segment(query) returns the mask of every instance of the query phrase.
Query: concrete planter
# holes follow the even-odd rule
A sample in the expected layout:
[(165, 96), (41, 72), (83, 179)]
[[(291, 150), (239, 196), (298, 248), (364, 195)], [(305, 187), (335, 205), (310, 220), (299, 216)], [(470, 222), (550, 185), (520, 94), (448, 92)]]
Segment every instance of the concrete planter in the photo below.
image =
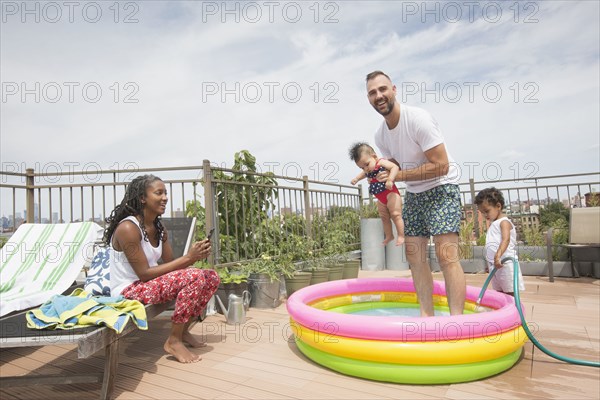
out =
[(327, 268), (314, 268), (316, 269), (307, 270), (303, 270), (306, 272), (310, 272), (311, 276), (310, 285), (312, 285), (328, 281), (329, 273), (329, 269)]
[(286, 292), (288, 298), (296, 291), (305, 287), (309, 286), (311, 282), (312, 274), (311, 272), (303, 272), (297, 271), (299, 272), (295, 272), (293, 276), (285, 278)]
[(341, 264), (328, 265), (327, 267), (329, 270), (328, 280), (330, 281), (343, 279), (344, 269), (344, 265), (340, 263)]
[(383, 270), (385, 267), (385, 249), (382, 243), (384, 239), (383, 224), (380, 218), (363, 218), (361, 221), (361, 235), (360, 233), (361, 243), (362, 267), (364, 270), (375, 271)]
[[(392, 241), (385, 246), (385, 269), (390, 270), (409, 270), (409, 264), (406, 258), (405, 249), (405, 245), (396, 246), (395, 241)], [(393, 230), (395, 237), (397, 234), (395, 226), (393, 226)]]
[(435, 249), (435, 245), (428, 245), (427, 256), (429, 261), (430, 267), (432, 272), (437, 272), (441, 271), (441, 268), (438, 261)]
[[(519, 261), (519, 265), (524, 276), (548, 276), (548, 263), (545, 261)], [(553, 264), (554, 277), (572, 277), (571, 267), (570, 262), (566, 261), (554, 261)]]
[(352, 279), (357, 278), (359, 273), (360, 267), (360, 260), (347, 260), (342, 263), (344, 266), (342, 279)]
[(460, 263), (465, 273), (480, 273), (485, 271), (485, 261), (482, 259), (473, 259), (465, 260), (467, 259), (462, 259), (461, 258)]

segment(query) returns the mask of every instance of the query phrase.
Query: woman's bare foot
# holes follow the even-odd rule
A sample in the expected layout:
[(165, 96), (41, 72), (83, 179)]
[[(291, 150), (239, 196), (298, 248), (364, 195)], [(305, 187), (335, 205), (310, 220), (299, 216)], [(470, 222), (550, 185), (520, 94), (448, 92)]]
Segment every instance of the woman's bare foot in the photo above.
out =
[(204, 342), (200, 341), (193, 336), (189, 331), (187, 331), (183, 333), (182, 337), (182, 341), (187, 344), (194, 348), (199, 348), (207, 346), (208, 345)]
[(184, 363), (192, 363), (197, 362), (201, 360), (200, 356), (189, 351), (185, 346), (183, 342), (169, 338), (164, 345), (164, 350), (168, 353), (174, 356), (179, 362)]
[(400, 245), (404, 244), (405, 240), (404, 236), (399, 235), (396, 241), (396, 246), (400, 246)]

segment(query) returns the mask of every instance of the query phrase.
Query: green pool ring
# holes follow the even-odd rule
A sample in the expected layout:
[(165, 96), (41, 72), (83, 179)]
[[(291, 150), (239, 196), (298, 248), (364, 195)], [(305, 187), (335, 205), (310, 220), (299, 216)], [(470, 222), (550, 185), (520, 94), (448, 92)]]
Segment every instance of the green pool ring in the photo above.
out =
[(445, 384), (472, 381), (488, 377), (507, 370), (517, 362), (522, 352), (522, 347), (514, 352), (497, 359), (466, 364), (444, 365), (407, 365), (371, 362), (342, 357), (326, 353), (312, 347), (296, 339), (296, 344), (302, 353), (317, 363), (344, 374), (379, 381), (409, 384)]

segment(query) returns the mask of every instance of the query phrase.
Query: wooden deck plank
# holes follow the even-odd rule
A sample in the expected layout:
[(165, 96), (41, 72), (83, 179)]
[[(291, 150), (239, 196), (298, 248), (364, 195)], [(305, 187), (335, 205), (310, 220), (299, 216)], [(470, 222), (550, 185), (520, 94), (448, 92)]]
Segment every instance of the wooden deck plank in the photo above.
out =
[[(151, 321), (151, 329), (146, 332), (134, 332), (120, 342), (120, 362), (115, 391), (116, 399), (204, 398), (209, 399), (351, 399), (362, 398), (427, 399), (436, 398), (459, 399), (569, 399), (573, 398), (596, 399), (600, 391), (600, 369), (563, 363), (544, 354), (529, 342), (525, 346), (524, 356), (513, 368), (496, 376), (474, 382), (446, 385), (402, 385), (371, 381), (342, 375), (308, 360), (289, 339), (289, 320), (284, 304), (273, 310), (250, 309), (246, 326), (227, 326), (222, 315), (209, 316), (205, 321), (194, 326), (193, 333), (206, 339), (209, 346), (191, 350), (202, 355), (202, 361), (192, 364), (180, 364), (164, 353), (162, 346), (170, 330), (170, 319), (166, 314)], [(536, 337), (545, 346), (559, 354), (582, 359), (600, 360), (600, 280), (559, 278), (552, 284), (544, 277), (525, 277), (527, 289), (522, 295), (527, 321), (536, 326)], [(78, 361), (75, 347), (62, 345), (36, 348), (5, 349), (0, 354), (0, 376), (65, 372), (102, 371), (104, 356), (100, 353), (88, 359)], [(65, 399), (98, 398), (100, 384), (62, 385), (0, 389), (1, 399)], [(467, 284), (481, 287), (486, 274), (467, 275)], [(361, 271), (363, 276), (403, 276), (393, 271), (371, 272)], [(434, 279), (441, 280), (441, 274), (435, 274)]]

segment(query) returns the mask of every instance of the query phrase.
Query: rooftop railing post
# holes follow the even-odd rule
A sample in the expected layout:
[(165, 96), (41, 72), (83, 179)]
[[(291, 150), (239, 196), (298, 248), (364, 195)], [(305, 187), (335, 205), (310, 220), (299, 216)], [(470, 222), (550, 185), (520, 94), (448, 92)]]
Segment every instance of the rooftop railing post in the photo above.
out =
[(548, 270), (549, 282), (554, 282), (553, 259), (552, 251), (553, 239), (553, 228), (549, 228), (546, 235), (547, 253)]
[(362, 185), (358, 185), (358, 196), (359, 202), (358, 200), (359, 213), (362, 208), (363, 202), (363, 194)]
[[(207, 238), (211, 229), (215, 227), (216, 223), (214, 204), (213, 182), (213, 175), (209, 160), (204, 159), (203, 162), (203, 176), (204, 184), (205, 206), (205, 231)], [(215, 258), (218, 258), (219, 250), (219, 237), (218, 232), (214, 232), (213, 237), (218, 239), (212, 241), (214, 251), (209, 256), (207, 260), (210, 265), (214, 266)]]
[(475, 234), (476, 238), (478, 239), (480, 235), (480, 230), (478, 220), (477, 210), (477, 206), (475, 204), (475, 190), (474, 179), (470, 177), (469, 181), (471, 196), (471, 200), (472, 206), (471, 204), (473, 214), (473, 218)]
[(33, 168), (27, 168), (26, 171), (26, 223), (34, 223), (34, 217), (35, 213), (34, 206), (35, 191), (34, 170)]
[(308, 176), (304, 175), (303, 178), (303, 189), (305, 209), (306, 236), (311, 239), (312, 235), (312, 226), (311, 228), (312, 220), (311, 222), (312, 208), (310, 202), (309, 187)]

